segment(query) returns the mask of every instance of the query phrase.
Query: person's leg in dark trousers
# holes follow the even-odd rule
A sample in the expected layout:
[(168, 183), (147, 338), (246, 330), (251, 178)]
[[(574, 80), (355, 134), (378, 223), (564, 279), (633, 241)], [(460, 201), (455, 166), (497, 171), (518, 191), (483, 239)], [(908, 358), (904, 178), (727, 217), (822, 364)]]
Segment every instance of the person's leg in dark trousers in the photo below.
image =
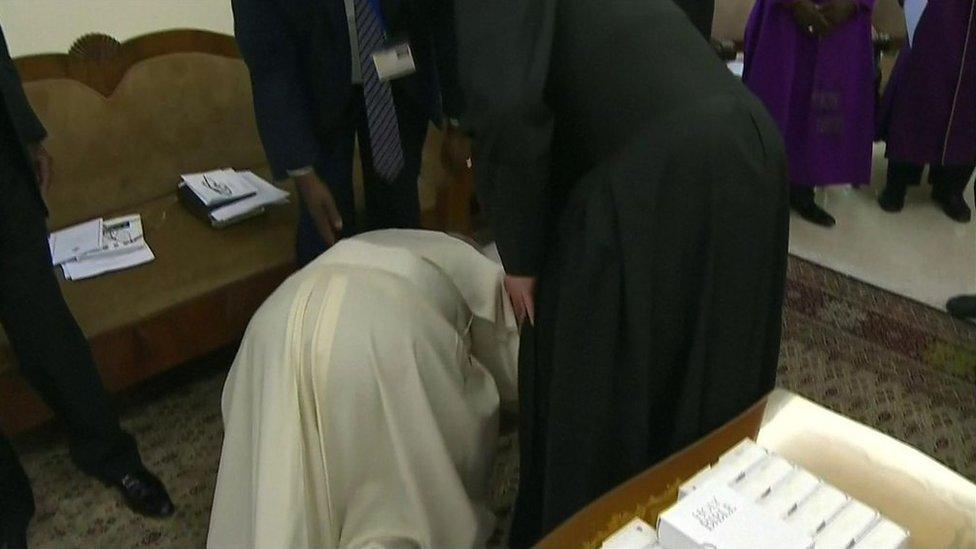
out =
[[(324, 148), (326, 156), (315, 168), (320, 179), (329, 187), (343, 221), (343, 229), (339, 237), (353, 236), (357, 230), (357, 221), (353, 180), (352, 160), (354, 152), (355, 134), (359, 116), (359, 104), (358, 100), (349, 105), (347, 127), (338, 132), (333, 139), (328, 142)], [(309, 213), (299, 192), (300, 204), (297, 240), (297, 264), (299, 268), (305, 266), (327, 250), (327, 246)]]
[(27, 544), (24, 535), (35, 510), (33, 494), (27, 477), (9, 441), (0, 433), (0, 548), (7, 544), (12, 548), (23, 547)]
[(888, 212), (898, 212), (903, 210), (908, 186), (919, 185), (925, 166), (904, 162), (889, 160), (887, 171), (887, 179), (886, 186), (879, 197), (878, 202), (882, 209)]
[[(394, 228), (420, 228), (420, 212), (418, 182), (424, 145), (426, 138), (429, 121), (428, 113), (405, 94), (394, 88), (394, 99), (397, 110), (397, 118), (404, 155), (404, 167), (395, 181), (386, 181), (377, 175), (373, 167), (366, 110), (364, 104), (360, 110), (359, 133), (360, 153), (363, 171), (367, 230)], [(362, 104), (362, 93), (357, 97)]]
[(81, 470), (108, 483), (141, 467), (141, 460), (132, 437), (122, 431), (99, 377), (87, 342), (63, 298), (52, 268), (42, 207), (28, 180), (6, 181), (3, 187), (4, 198), (0, 203), (0, 317), (24, 376), (45, 401), (67, 423), (72, 458)]
[(942, 208), (949, 217), (960, 222), (970, 222), (972, 214), (963, 197), (964, 191), (974, 171), (975, 165), (936, 166), (932, 165), (930, 171), (930, 181), (933, 187), (932, 197)]
[[(142, 514), (158, 517), (170, 516), (175, 510), (162, 482), (144, 468), (133, 438), (122, 430), (99, 377), (87, 342), (63, 298), (51, 264), (43, 206), (28, 171), (10, 169), (11, 161), (0, 175), (0, 259), (0, 318), (24, 377), (66, 424), (73, 461), (84, 472), (120, 490), (130, 508)], [(31, 508), (29, 504), (0, 502), (0, 507)], [(13, 497), (27, 498), (30, 492), (20, 488)]]

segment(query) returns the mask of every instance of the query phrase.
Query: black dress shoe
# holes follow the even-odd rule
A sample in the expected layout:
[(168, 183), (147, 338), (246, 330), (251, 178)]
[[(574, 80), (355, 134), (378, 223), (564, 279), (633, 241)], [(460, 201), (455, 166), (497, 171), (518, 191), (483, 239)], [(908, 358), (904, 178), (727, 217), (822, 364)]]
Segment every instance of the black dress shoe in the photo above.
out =
[(966, 295), (958, 296), (952, 299), (947, 303), (946, 307), (949, 313), (956, 318), (965, 319), (976, 319), (976, 294), (972, 295)]
[(27, 549), (26, 534), (26, 527), (13, 528), (4, 526), (5, 527), (0, 528), (0, 549)]
[(793, 209), (804, 219), (810, 222), (820, 226), (829, 228), (835, 226), (836, 222), (835, 218), (823, 209), (818, 206), (812, 199), (811, 201), (796, 202), (792, 205)]
[(164, 518), (173, 515), (175, 511), (175, 507), (170, 499), (165, 487), (158, 478), (147, 470), (142, 469), (125, 475), (113, 484), (120, 491), (128, 507), (138, 514), (154, 518)]
[(884, 211), (892, 213), (900, 212), (904, 208), (906, 196), (906, 190), (904, 186), (898, 187), (889, 183), (878, 198), (878, 202), (880, 206)]
[(972, 213), (969, 207), (965, 202), (961, 193), (958, 194), (954, 193), (950, 194), (938, 193), (933, 192), (932, 198), (940, 205), (947, 216), (956, 221), (962, 223), (968, 223), (971, 219)]

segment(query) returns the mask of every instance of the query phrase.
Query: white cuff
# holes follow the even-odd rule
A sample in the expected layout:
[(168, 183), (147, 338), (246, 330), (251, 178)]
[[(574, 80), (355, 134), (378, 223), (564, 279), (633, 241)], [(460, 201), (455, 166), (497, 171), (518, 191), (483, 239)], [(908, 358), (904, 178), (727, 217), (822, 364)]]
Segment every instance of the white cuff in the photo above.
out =
[(292, 178), (304, 176), (309, 174), (313, 172), (314, 168), (311, 166), (304, 167), (292, 170), (287, 170), (287, 175)]

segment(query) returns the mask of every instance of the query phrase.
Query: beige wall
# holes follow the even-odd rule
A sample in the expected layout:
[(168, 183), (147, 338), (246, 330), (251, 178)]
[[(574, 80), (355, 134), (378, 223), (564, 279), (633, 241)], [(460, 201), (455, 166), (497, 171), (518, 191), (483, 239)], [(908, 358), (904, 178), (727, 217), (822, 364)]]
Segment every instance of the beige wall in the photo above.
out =
[[(741, 39), (747, 18), (755, 0), (716, 0), (716, 10), (713, 33), (716, 38), (725, 39)], [(905, 27), (902, 12), (896, 0), (876, 0), (874, 19), (875, 26), (880, 31), (896, 37), (905, 36)]]
[(86, 33), (97, 32), (107, 34), (121, 41), (140, 35), (164, 29), (177, 28), (203, 29), (232, 34), (233, 29), (230, 0), (0, 0), (0, 21), (13, 57), (39, 53), (65, 53), (75, 40)]

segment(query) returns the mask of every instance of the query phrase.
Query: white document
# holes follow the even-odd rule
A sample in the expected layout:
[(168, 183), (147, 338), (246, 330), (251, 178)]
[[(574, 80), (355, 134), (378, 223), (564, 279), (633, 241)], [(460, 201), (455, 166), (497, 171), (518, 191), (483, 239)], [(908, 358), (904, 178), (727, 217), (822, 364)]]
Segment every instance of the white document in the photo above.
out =
[(249, 171), (235, 172), (236, 177), (254, 190), (254, 195), (223, 207), (217, 208), (210, 213), (212, 220), (218, 223), (224, 222), (245, 215), (249, 212), (271, 205), (286, 202), (289, 197), (289, 193), (271, 184)]
[(228, 169), (224, 169), (195, 174), (182, 175), (183, 183), (187, 185), (208, 208), (240, 200), (246, 197), (254, 195), (256, 191), (246, 180), (238, 176), (236, 171)]
[(907, 32), (907, 38), (910, 46), (912, 46), (914, 41), (914, 35), (922, 15), (927, 5), (927, 0), (905, 0), (904, 6), (904, 10)]
[(94, 277), (103, 274), (126, 269), (151, 262), (156, 258), (148, 246), (142, 246), (133, 251), (126, 253), (120, 253), (92, 259), (67, 263), (62, 266), (65, 278), (76, 281)]
[(99, 220), (101, 227), (101, 245), (99, 249), (88, 252), (77, 259), (61, 264), (65, 277), (70, 280), (81, 280), (110, 272), (122, 270), (153, 261), (155, 257), (145, 241), (141, 218), (138, 214), (106, 220)]
[(53, 265), (57, 266), (69, 261), (73, 261), (84, 254), (98, 250), (102, 244), (102, 217), (87, 222), (79, 224), (51, 234), (49, 238), (49, 244), (51, 252)]

